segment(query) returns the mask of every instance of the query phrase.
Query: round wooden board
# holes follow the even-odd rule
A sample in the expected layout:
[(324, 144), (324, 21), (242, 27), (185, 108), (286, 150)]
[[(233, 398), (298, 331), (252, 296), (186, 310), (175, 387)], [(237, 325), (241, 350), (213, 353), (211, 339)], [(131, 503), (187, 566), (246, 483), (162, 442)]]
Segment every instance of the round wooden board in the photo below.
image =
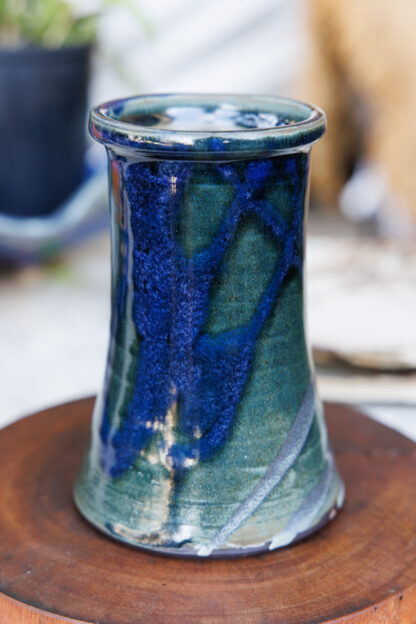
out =
[(343, 406), (327, 405), (327, 423), (340, 470), (346, 482), (347, 496), (344, 509), (334, 521), (310, 538), (286, 549), (252, 557), (201, 561), (161, 557), (124, 546), (98, 533), (81, 518), (72, 502), (71, 493), (75, 477), (89, 438), (89, 424), (94, 400), (86, 399), (47, 410), (17, 422), (0, 432), (0, 481), (2, 507), (0, 534), (0, 624), (55, 624), (65, 622), (111, 624), (240, 624), (395, 623), (415, 624), (416, 617), (416, 445), (399, 434)]

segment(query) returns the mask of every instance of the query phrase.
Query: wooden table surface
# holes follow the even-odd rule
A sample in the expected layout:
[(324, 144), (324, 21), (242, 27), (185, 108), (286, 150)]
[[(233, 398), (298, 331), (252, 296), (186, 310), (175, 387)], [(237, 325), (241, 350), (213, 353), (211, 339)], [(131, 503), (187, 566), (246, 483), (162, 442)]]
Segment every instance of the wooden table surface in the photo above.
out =
[(0, 527), (0, 624), (56, 624), (65, 622), (111, 624), (313, 624), (335, 622), (339, 624), (416, 624), (416, 446), (407, 438), (343, 406), (327, 405), (327, 422), (338, 464), (347, 488), (345, 507), (335, 520), (309, 539), (285, 549), (255, 557), (209, 560), (187, 560), (157, 556), (119, 544), (100, 534), (82, 519), (72, 503), (71, 492), (81, 458), (88, 443), (92, 398), (52, 408), (22, 420), (0, 431), (0, 485), (2, 508)]

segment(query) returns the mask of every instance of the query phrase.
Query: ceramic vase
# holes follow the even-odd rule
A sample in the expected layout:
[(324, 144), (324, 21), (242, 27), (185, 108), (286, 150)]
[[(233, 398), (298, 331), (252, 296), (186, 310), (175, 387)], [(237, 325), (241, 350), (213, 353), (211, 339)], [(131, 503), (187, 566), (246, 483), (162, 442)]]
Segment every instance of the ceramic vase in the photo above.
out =
[(82, 514), (98, 528), (117, 540), (166, 554), (212, 556), (248, 554), (283, 547), (315, 531), (335, 515), (343, 502), (344, 490), (329, 445), (322, 407), (316, 393), (312, 360), (305, 335), (303, 269), (309, 169), (311, 145), (325, 132), (325, 116), (320, 109), (295, 101), (271, 97), (166, 95), (134, 97), (97, 106), (90, 115), (90, 133), (107, 148), (112, 226), (112, 307), (110, 339), (104, 384), (95, 406), (90, 447), (75, 487), (75, 501)]

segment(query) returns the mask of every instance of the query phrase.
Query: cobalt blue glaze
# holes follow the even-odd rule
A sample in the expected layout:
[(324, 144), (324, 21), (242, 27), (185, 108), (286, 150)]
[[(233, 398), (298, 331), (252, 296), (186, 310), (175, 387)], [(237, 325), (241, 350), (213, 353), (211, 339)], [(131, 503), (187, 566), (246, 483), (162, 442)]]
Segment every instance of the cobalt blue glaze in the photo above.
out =
[(82, 513), (99, 528), (122, 541), (172, 554), (240, 554), (284, 545), (316, 529), (342, 505), (343, 489), (327, 441), (321, 407), (314, 391), (312, 368), (304, 335), (302, 275), (305, 205), (307, 194), (310, 144), (324, 131), (324, 115), (318, 110), (289, 100), (227, 96), (144, 96), (100, 106), (91, 113), (90, 130), (108, 149), (111, 190), (113, 276), (111, 337), (104, 388), (95, 408), (91, 448), (75, 488), (75, 500)]

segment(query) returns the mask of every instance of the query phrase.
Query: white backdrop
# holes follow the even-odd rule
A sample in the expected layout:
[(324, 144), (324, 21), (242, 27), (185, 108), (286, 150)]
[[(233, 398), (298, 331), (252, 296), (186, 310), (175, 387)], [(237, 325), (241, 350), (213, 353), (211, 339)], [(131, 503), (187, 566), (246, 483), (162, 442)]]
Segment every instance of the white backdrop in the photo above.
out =
[[(92, 95), (94, 102), (138, 91), (157, 92), (230, 92), (283, 93), (288, 91), (300, 64), (303, 46), (304, 0), (174, 0), (132, 0), (139, 3), (140, 9), (154, 32), (149, 36), (133, 14), (127, 10), (111, 9), (101, 22), (99, 36), (100, 56)], [(109, 68), (108, 58), (117, 56), (124, 79), (117, 78)]]

